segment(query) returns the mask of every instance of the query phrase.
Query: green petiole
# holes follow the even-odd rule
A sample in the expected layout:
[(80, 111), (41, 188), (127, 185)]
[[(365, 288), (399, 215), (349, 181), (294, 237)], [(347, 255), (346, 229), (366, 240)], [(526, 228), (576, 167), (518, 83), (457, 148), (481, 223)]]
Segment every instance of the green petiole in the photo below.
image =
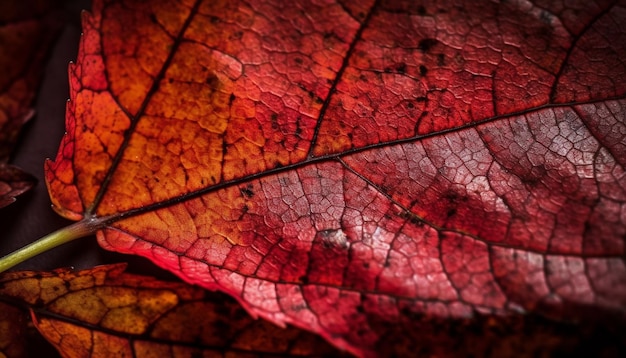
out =
[(0, 273), (5, 271), (37, 255), (68, 242), (93, 234), (98, 228), (100, 223), (93, 220), (82, 220), (49, 234), (30, 244), (11, 253), (0, 259)]

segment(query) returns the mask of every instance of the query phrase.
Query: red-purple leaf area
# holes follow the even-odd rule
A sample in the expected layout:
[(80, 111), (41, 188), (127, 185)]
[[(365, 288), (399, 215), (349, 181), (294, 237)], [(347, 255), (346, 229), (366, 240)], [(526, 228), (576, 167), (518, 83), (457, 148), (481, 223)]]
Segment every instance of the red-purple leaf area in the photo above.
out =
[(47, 50), (56, 36), (61, 24), (59, 13), (55, 11), (59, 4), (55, 2), (28, 0), (9, 0), (0, 2), (0, 166), (0, 208), (5, 206), (15, 201), (15, 197), (31, 188), (36, 182), (35, 178), (16, 167), (7, 165), (16, 142), (21, 128), (33, 115), (31, 105), (39, 83)]
[(626, 275), (624, 240), (626, 236), (626, 2), (440, 2), (363, 1), (325, 2), (137, 2), (96, 1), (93, 14), (84, 17), (84, 31), (77, 63), (70, 68), (71, 98), (67, 115), (67, 131), (55, 162), (48, 162), (47, 179), (55, 208), (68, 218), (108, 222), (97, 238), (106, 249), (145, 256), (187, 281), (234, 295), (248, 311), (278, 324), (293, 324), (320, 334), (339, 347), (364, 356), (381, 350), (381, 343), (402, 335), (428, 341), (430, 336), (413, 336), (421, 318), (445, 321), (528, 316), (576, 322), (601, 321), (608, 316), (621, 328), (626, 320)]

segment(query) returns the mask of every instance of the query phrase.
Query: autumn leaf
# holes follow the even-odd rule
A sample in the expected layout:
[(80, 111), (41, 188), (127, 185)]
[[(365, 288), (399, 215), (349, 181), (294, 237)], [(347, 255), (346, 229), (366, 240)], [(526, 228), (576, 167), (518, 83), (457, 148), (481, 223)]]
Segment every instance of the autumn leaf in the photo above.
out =
[(24, 271), (5, 274), (0, 281), (0, 299), (10, 300), (15, 304), (20, 303), (30, 308), (37, 328), (58, 350), (64, 357), (123, 356), (144, 357), (242, 355), (259, 355), (320, 356), (339, 353), (317, 336), (293, 327), (282, 329), (265, 321), (253, 319), (233, 300), (220, 294), (213, 293), (186, 284), (161, 281), (148, 277), (124, 273), (125, 265), (109, 265), (76, 272), (62, 268), (53, 272)]
[(0, 78), (0, 208), (5, 206), (15, 201), (15, 197), (30, 189), (35, 183), (35, 178), (31, 175), (14, 166), (7, 164), (18, 137), (20, 129), (33, 115), (31, 105), (38, 85), (42, 70), (42, 64), (48, 49), (58, 32), (61, 22), (55, 8), (59, 5), (45, 1), (3, 1), (0, 5), (0, 67), (2, 71)]
[(0, 301), (0, 357), (21, 357), (25, 356), (26, 348), (26, 343), (24, 339), (25, 334), (24, 333), (26, 320), (24, 319), (21, 311), (18, 308)]
[(552, 4), (468, 2), (458, 7), (443, 2), (407, 4), (397, 1), (362, 3), (296, 3), (134, 2), (96, 1), (92, 15), (85, 15), (78, 62), (70, 68), (71, 97), (66, 120), (67, 132), (54, 162), (47, 162), (47, 183), (57, 212), (80, 223), (50, 237), (68, 240), (98, 230), (98, 242), (107, 249), (145, 256), (189, 282), (231, 294), (251, 313), (279, 324), (292, 324), (320, 334), (338, 347), (363, 356), (379, 351), (395, 329), (423, 317), (435, 320), (482, 320), (486, 317), (534, 317), (585, 324), (610, 318), (624, 328), (626, 300), (626, 270), (624, 259), (626, 180), (625, 174), (626, 10), (623, 2)]

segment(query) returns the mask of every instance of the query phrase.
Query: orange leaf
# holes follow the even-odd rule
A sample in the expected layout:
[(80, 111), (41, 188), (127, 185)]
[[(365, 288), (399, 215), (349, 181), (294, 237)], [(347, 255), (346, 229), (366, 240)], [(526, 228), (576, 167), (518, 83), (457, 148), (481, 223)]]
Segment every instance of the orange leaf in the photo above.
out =
[(445, 319), (470, 319), (483, 314), (509, 316), (531, 313), (558, 319), (587, 319), (585, 306), (626, 321), (626, 266), (624, 260), (626, 189), (625, 161), (626, 105), (626, 13), (622, 4), (589, 3), (534, 5), (527, 2), (486, 2), (405, 4), (400, 1), (300, 3), (185, 1), (134, 2), (95, 1), (93, 15), (85, 15), (78, 62), (70, 68), (71, 98), (67, 114), (67, 131), (55, 161), (47, 163), (47, 181), (55, 208), (61, 214), (98, 230), (99, 244), (112, 250), (143, 255), (191, 283), (226, 292), (237, 298), (250, 312), (280, 324), (290, 323), (320, 334), (339, 347), (357, 354), (374, 354), (393, 325), (415, 315)]
[(124, 273), (124, 265), (109, 265), (76, 272), (62, 269), (51, 272), (17, 272), (4, 275), (1, 280), (0, 297), (9, 298), (14, 302), (22, 302), (31, 307), (33, 319), (41, 334), (52, 343), (64, 357), (119, 356), (154, 357), (208, 355), (262, 355), (318, 356), (339, 353), (317, 336), (292, 327), (280, 328), (267, 322), (253, 319), (233, 300), (221, 294), (211, 293), (190, 285), (160, 281), (152, 278)]

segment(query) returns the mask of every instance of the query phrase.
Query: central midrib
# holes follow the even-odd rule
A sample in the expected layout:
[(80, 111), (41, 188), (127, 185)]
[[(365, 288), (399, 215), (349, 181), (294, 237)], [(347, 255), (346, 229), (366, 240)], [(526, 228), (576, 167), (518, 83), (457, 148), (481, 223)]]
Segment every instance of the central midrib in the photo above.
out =
[[(622, 99), (624, 96), (583, 102), (554, 104), (550, 103), (510, 113), (494, 116), (436, 132), (367, 145), (321, 156), (314, 157), (313, 152), (321, 124), (323, 120), (339, 81), (348, 65), (354, 50), (378, 5), (378, 0), (373, 6), (361, 24), (351, 43), (341, 66), (324, 102), (320, 111), (306, 159), (302, 161), (229, 180), (168, 199), (137, 208), (99, 218), (99, 222), (109, 225), (119, 220), (175, 205), (210, 193), (228, 187), (272, 175), (297, 169), (305, 166), (328, 161), (336, 161), (340, 158), (373, 149), (419, 141), (425, 139), (475, 127), (504, 118), (518, 116), (545, 109), (602, 102), (613, 99)], [(197, 0), (192, 8), (188, 17), (179, 32), (166, 59), (163, 64), (139, 109), (134, 116), (127, 112), (124, 107), (120, 106), (131, 120), (130, 126), (125, 132), (123, 141), (113, 160), (110, 168), (98, 191), (92, 204), (85, 212), (85, 219), (96, 219), (95, 213), (104, 196), (134, 132), (153, 96), (158, 90), (160, 84), (176, 53), (177, 49), (183, 41), (184, 34), (196, 15), (202, 0)]]

